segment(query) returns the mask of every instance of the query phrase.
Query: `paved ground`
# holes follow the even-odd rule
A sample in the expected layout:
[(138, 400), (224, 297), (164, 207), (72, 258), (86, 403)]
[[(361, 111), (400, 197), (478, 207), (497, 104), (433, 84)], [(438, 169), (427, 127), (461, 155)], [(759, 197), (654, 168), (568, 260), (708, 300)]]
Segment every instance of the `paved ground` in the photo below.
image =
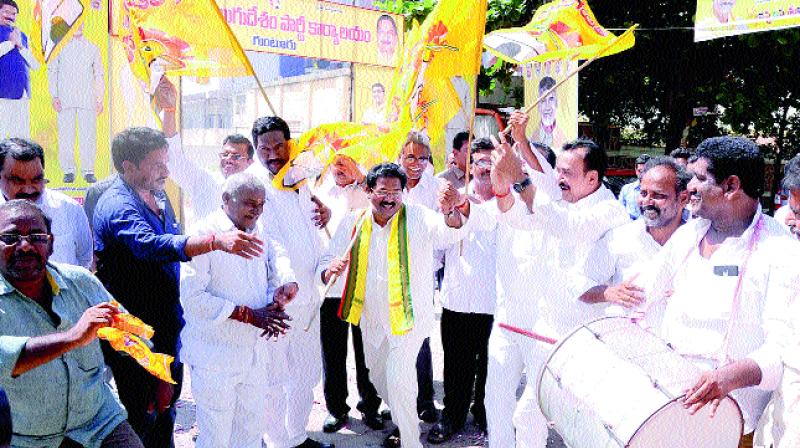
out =
[[(390, 423), (384, 431), (372, 431), (360, 422), (358, 412), (352, 412), (349, 426), (336, 434), (326, 434), (322, 432), (322, 424), (327, 415), (321, 383), (315, 389), (315, 401), (308, 428), (312, 438), (322, 441), (335, 443), (337, 448), (360, 447), (381, 447), (382, 441), (395, 427)], [(195, 405), (191, 393), (191, 381), (187, 371), (184, 388), (178, 404), (178, 415), (175, 434), (177, 448), (187, 448), (194, 447), (193, 439), (197, 430), (195, 424)], [(431, 343), (433, 358), (434, 382), (437, 407), (441, 409), (443, 393), (442, 376), (443, 356), (438, 324)], [(463, 432), (446, 444), (432, 445), (444, 448), (467, 447), (487, 447), (485, 436), (479, 432), (470, 420)], [(354, 410), (358, 398), (355, 383), (355, 367), (351, 350), (348, 356), (349, 396), (348, 403)], [(552, 434), (548, 444), (548, 448), (563, 448), (564, 446), (556, 434)], [(423, 446), (430, 446), (424, 441), (431, 424), (421, 423)], [(522, 386), (518, 391), (518, 397), (521, 393)]]

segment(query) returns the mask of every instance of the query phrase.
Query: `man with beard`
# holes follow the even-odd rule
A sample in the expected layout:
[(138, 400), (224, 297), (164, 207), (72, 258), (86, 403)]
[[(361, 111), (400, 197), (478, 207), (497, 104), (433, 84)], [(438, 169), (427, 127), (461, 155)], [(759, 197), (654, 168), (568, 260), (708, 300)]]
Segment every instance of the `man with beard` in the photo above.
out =
[[(275, 371), (282, 368), (282, 358), (274, 356), (273, 345), (262, 338), (278, 337), (287, 329), (289, 317), (281, 309), (294, 298), (298, 289), (286, 252), (277, 243), (265, 239), (264, 256), (247, 259), (220, 252), (199, 256), (182, 266), (181, 285), (181, 302), (184, 308), (187, 323), (181, 334), (181, 360), (190, 367), (192, 394), (197, 404), (198, 448), (225, 447), (261, 448), (265, 422), (270, 418), (283, 417), (272, 412), (272, 395), (278, 393)], [(249, 173), (239, 173), (227, 178), (222, 196), (222, 208), (197, 224), (189, 233), (193, 235), (204, 235), (235, 230), (261, 236), (263, 229), (258, 221), (265, 204), (265, 190), (262, 182)]]
[[(464, 426), (474, 391), (474, 400), (471, 409), (476, 426), (485, 431), (486, 427), (486, 412), (484, 403), (487, 368), (488, 346), (496, 300), (495, 278), (496, 242), (496, 230), (471, 232), (461, 243), (452, 245), (447, 249), (445, 271), (442, 293), (441, 337), (444, 354), (444, 407), (441, 420), (432, 428), (427, 437), (428, 442), (438, 444), (446, 442)], [(482, 138), (472, 142), (471, 153), (472, 160), (471, 169), (472, 175), (470, 201), (476, 204), (491, 203), (495, 200), (490, 175), (492, 167), (491, 154), (494, 147), (490, 139)]]
[[(318, 282), (327, 283), (335, 276), (345, 285), (340, 312), (340, 318), (361, 327), (364, 337), (365, 359), (376, 387), (389, 404), (405, 448), (421, 448), (418, 417), (414, 411), (414, 402), (417, 395), (416, 378), (410, 364), (417, 356), (423, 341), (428, 337), (435, 320), (433, 298), (434, 291), (432, 277), (435, 249), (442, 249), (455, 242), (469, 231), (469, 224), (458, 230), (448, 228), (442, 216), (422, 206), (404, 204), (403, 197), (407, 180), (405, 174), (397, 164), (386, 163), (374, 166), (366, 176), (371, 206), (366, 211), (350, 214), (339, 227), (318, 272)], [(451, 186), (442, 196), (440, 204), (448, 211), (465, 200)], [(400, 447), (400, 439), (391, 434), (383, 446)], [(338, 258), (348, 247), (353, 236), (357, 238), (349, 255), (342, 259)], [(457, 226), (463, 221), (457, 216), (455, 221), (447, 224)], [(360, 219), (362, 224), (354, 236)]]
[[(258, 238), (237, 230), (202, 236), (181, 236), (174, 217), (165, 207), (166, 196), (163, 190), (169, 173), (167, 142), (162, 132), (148, 128), (137, 127), (125, 130), (114, 138), (111, 149), (114, 166), (120, 175), (99, 200), (94, 215), (95, 253), (97, 260), (97, 275), (109, 292), (133, 314), (139, 317), (154, 328), (153, 347), (154, 351), (176, 356), (179, 349), (179, 334), (183, 324), (183, 312), (179, 300), (179, 262), (219, 249), (246, 258), (260, 256), (262, 243)], [(146, 447), (161, 448), (173, 446), (175, 403), (180, 393), (183, 375), (181, 362), (173, 362), (171, 372), (177, 386), (155, 379), (131, 358), (106, 349), (106, 361), (114, 375), (120, 399), (127, 409), (130, 423), (143, 440)]]
[[(384, 423), (378, 412), (381, 402), (376, 390), (369, 377), (369, 371), (365, 364), (362, 337), (360, 328), (338, 318), (338, 311), (344, 285), (340, 282), (330, 289), (320, 310), (320, 330), (323, 359), (323, 374), (325, 401), (329, 414), (323, 425), (323, 432), (337, 432), (345, 426), (349, 419), (348, 413), (350, 409), (346, 402), (348, 396), (346, 359), (347, 353), (348, 333), (352, 331), (352, 340), (356, 371), (356, 379), (359, 401), (356, 407), (361, 412), (363, 423), (373, 430), (383, 429)], [(365, 176), (353, 159), (340, 155), (335, 157), (329, 173), (318, 192), (322, 201), (330, 206), (332, 213), (329, 228), (335, 233), (343, 219), (351, 212), (369, 207), (369, 203), (364, 185)]]
[[(602, 182), (607, 163), (605, 152), (591, 140), (579, 140), (566, 144), (557, 159), (554, 171), (537, 151), (532, 150), (525, 135), (528, 116), (518, 111), (511, 116), (512, 135), (527, 165), (528, 175), (509, 144), (503, 142), (497, 143), (492, 178), (494, 191), (501, 214), (499, 218), (497, 253), (509, 255), (497, 257), (497, 287), (498, 301), (494, 322), (530, 329), (542, 335), (559, 338), (572, 329), (575, 324), (601, 315), (602, 306), (580, 304), (570, 285), (574, 284), (577, 268), (582, 267), (591, 248), (608, 230), (629, 222), (628, 214)], [(552, 347), (520, 335), (494, 327), (490, 337), (486, 401), (489, 440), (492, 446), (545, 446), (547, 437), (547, 423), (536, 402), (535, 383), (529, 380), (520, 402), (516, 403), (516, 391), (525, 370), (528, 378), (536, 378)]]
[(0, 141), (0, 189), (2, 193), (0, 203), (15, 199), (26, 199), (36, 203), (52, 221), (52, 231), (54, 236), (52, 260), (59, 262), (90, 268), (92, 264), (92, 236), (87, 218), (79, 204), (73, 199), (57, 191), (45, 188), (46, 183), (44, 169), (44, 152), (41, 146), (29, 140), (14, 138)]
[(275, 343), (275, 350), (280, 352), (286, 358), (277, 387), (283, 393), (273, 400), (272, 409), (281, 419), (271, 419), (272, 424), (267, 427), (267, 446), (271, 448), (301, 447), (305, 448), (334, 447), (309, 438), (306, 429), (314, 401), (313, 390), (321, 376), (320, 320), (315, 316), (308, 332), (303, 329), (320, 306), (319, 292), (315, 286), (316, 273), (324, 248), (319, 229), (326, 226), (331, 217), (331, 212), (317, 197), (312, 195), (305, 183), (296, 189), (285, 189), (274, 184), (273, 179), (290, 161), (290, 131), (286, 122), (279, 117), (270, 116), (257, 119), (253, 124), (252, 137), (260, 163), (251, 165), (246, 171), (254, 174), (266, 185), (266, 205), (261, 218), (266, 234), (286, 249), (299, 287), (298, 295), (286, 308), (286, 313), (290, 315), (297, 324)]
[[(101, 348), (96, 335), (98, 328), (110, 326), (118, 309), (108, 303), (113, 299), (96, 278), (83, 268), (49, 262), (54, 236), (50, 230), (50, 221), (41, 210), (29, 201), (12, 200), (0, 205), (0, 275), (0, 295), (3, 311), (0, 321), (0, 385), (8, 393), (8, 402), (3, 398), (3, 405), (11, 404), (11, 416), (3, 416), (3, 435), (11, 438), (12, 446), (32, 446), (48, 448), (86, 446), (109, 448), (141, 448), (142, 444), (126, 420), (125, 413), (104, 378), (104, 366)], [(10, 429), (13, 415), (13, 437)], [(0, 440), (1, 446), (9, 440)]]
[(638, 199), (640, 195), (642, 174), (646, 163), (647, 163), (651, 156), (647, 154), (641, 154), (636, 158), (635, 165), (635, 172), (637, 179), (633, 182), (625, 185), (620, 189), (619, 199), (620, 203), (624, 206), (630, 217), (633, 220), (637, 219), (640, 215), (640, 210), (638, 202)]
[(784, 169), (784, 177), (782, 181), (782, 185), (783, 189), (789, 192), (789, 201), (788, 206), (781, 207), (774, 215), (776, 221), (785, 226), (796, 238), (800, 239), (800, 155), (797, 155), (787, 163)]
[(681, 216), (688, 199), (687, 185), (690, 179), (688, 173), (673, 159), (666, 157), (654, 157), (649, 160), (642, 170), (640, 192), (637, 202), (641, 211), (641, 217), (637, 220), (611, 230), (593, 247), (585, 263), (584, 273), (588, 283), (584, 287), (593, 286), (580, 295), (580, 300), (589, 303), (599, 303), (604, 302), (621, 306), (625, 308), (632, 308), (639, 305), (643, 299), (643, 292), (631, 282), (655, 256), (679, 227), (685, 222)]
[(684, 405), (692, 415), (709, 405), (704, 411), (713, 416), (721, 399), (730, 394), (740, 406), (744, 419), (743, 447), (752, 447), (752, 433), (782, 375), (783, 346), (790, 340), (787, 307), (797, 294), (798, 279), (795, 262), (800, 246), (775, 220), (763, 214), (759, 202), (764, 184), (764, 159), (754, 142), (740, 137), (717, 137), (703, 141), (697, 148), (696, 161), (689, 166), (692, 178), (687, 187), (697, 203), (695, 211), (699, 218), (681, 227), (635, 284), (645, 289), (646, 302), (637, 311), (644, 314), (643, 325), (647, 326), (703, 371), (699, 378), (690, 378), (695, 384), (687, 390)]

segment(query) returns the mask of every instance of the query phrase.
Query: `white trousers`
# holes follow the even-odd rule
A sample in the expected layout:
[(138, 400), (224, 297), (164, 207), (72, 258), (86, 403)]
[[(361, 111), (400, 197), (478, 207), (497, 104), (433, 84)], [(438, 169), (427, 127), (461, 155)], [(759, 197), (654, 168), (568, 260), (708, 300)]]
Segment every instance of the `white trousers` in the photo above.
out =
[(97, 117), (95, 111), (81, 108), (66, 108), (57, 114), (59, 159), (60, 167), (63, 174), (76, 172), (74, 152), (76, 133), (77, 127), (78, 144), (82, 173), (94, 172), (96, 148), (96, 129)]
[(271, 366), (265, 366), (258, 362), (249, 368), (233, 369), (229, 366), (217, 366), (225, 370), (217, 370), (190, 366), (191, 384), (192, 393), (197, 406), (196, 417), (199, 433), (196, 443), (196, 448), (215, 448), (220, 447), (243, 448), (261, 448), (264, 429), (267, 421), (268, 405), (268, 390), (276, 386), (269, 382)]
[(776, 448), (795, 448), (800, 447), (800, 371), (785, 364), (783, 379), (780, 387), (780, 391), (775, 400), (776, 410), (773, 432), (776, 441), (780, 441)]
[(6, 99), (0, 99), (0, 140), (13, 137), (30, 139), (30, 115), (29, 106), (30, 102), (28, 98), (24, 98), (16, 100)]
[[(493, 448), (542, 448), (546, 446), (548, 433), (547, 422), (540, 410), (536, 393), (536, 381), (547, 357), (547, 349), (535, 341), (522, 335), (513, 334), (495, 325), (490, 336), (488, 352), (488, 366), (485, 403), (487, 415), (487, 425), (489, 446)], [(518, 404), (516, 398), (516, 393), (524, 370), (528, 382)]]
[[(322, 373), (321, 361), (322, 357), (319, 330), (319, 319), (317, 318), (307, 333), (303, 331), (303, 319), (293, 321), (291, 330), (277, 341), (271, 341), (276, 351), (276, 366), (279, 371), (275, 373), (279, 385), (268, 391), (268, 408), (266, 427), (266, 447), (271, 448), (287, 448), (299, 445), (308, 438), (306, 429), (314, 400), (313, 388), (320, 382)], [(277, 362), (282, 357), (286, 362)]]
[(379, 394), (385, 401), (391, 410), (393, 420), (399, 428), (403, 448), (422, 448), (420, 441), (419, 418), (416, 411), (416, 404), (418, 389), (416, 367), (417, 357), (425, 338), (425, 334), (412, 332), (407, 335), (393, 338), (391, 344), (383, 330), (362, 328), (365, 362), (369, 370), (369, 375)]

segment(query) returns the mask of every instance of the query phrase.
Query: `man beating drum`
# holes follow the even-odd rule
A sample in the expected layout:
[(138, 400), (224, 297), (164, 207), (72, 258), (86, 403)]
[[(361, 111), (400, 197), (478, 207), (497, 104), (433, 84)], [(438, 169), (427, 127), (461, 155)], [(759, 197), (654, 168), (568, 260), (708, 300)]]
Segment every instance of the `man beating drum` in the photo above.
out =
[(798, 277), (794, 263), (788, 262), (800, 252), (800, 243), (793, 240), (779, 223), (762, 213), (759, 201), (764, 183), (764, 159), (755, 143), (743, 138), (719, 137), (705, 140), (698, 146), (695, 159), (688, 165), (692, 178), (687, 188), (696, 203), (693, 213), (699, 217), (679, 229), (636, 283), (643, 288), (646, 302), (637, 312), (642, 319), (641, 324), (648, 327), (704, 372), (686, 392), (684, 406), (693, 414), (710, 405), (704, 412), (714, 415), (722, 399), (729, 394), (738, 402), (744, 416), (744, 435), (740, 447), (752, 447), (752, 433), (782, 375), (782, 349), (791, 336), (786, 308), (797, 292)]

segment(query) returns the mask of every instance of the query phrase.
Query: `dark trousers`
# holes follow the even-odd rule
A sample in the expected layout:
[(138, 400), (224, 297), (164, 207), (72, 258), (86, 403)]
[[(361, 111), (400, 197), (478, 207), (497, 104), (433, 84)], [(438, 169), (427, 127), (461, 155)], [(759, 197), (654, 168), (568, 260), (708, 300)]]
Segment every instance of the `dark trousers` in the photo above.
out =
[(176, 414), (175, 404), (181, 392), (183, 377), (183, 365), (174, 360), (171, 367), (172, 378), (178, 383), (174, 387), (174, 392), (170, 406), (167, 410), (161, 413), (148, 413), (148, 407), (155, 394), (156, 387), (159, 381), (135, 362), (132, 358), (114, 351), (104, 343), (104, 354), (107, 365), (111, 368), (121, 402), (128, 412), (128, 421), (146, 448), (174, 448), (173, 432)]
[(430, 338), (426, 338), (421, 346), (416, 363), (418, 386), (417, 409), (419, 413), (427, 409), (434, 408), (434, 391), (433, 382), (432, 359), (430, 344)]
[(360, 328), (341, 320), (338, 316), (340, 299), (329, 298), (324, 301), (320, 311), (320, 331), (323, 360), (323, 370), (324, 392), (327, 408), (330, 414), (339, 417), (346, 415), (350, 409), (346, 402), (348, 396), (346, 359), (347, 355), (348, 333), (352, 328), (353, 346), (356, 368), (356, 381), (360, 399), (356, 409), (366, 414), (376, 414), (382, 401), (369, 378), (369, 371), (364, 361), (363, 342)]
[[(128, 421), (122, 421), (102, 442), (99, 448), (143, 448), (142, 442), (132, 428)], [(81, 445), (69, 439), (64, 439), (60, 445), (60, 448), (81, 448)]]
[(494, 317), (486, 314), (462, 313), (443, 309), (441, 319), (441, 334), (444, 356), (444, 404), (443, 419), (456, 428), (462, 427), (465, 423), (474, 387), (474, 402), (473, 413), (485, 416), (484, 398), (488, 361), (488, 345)]

